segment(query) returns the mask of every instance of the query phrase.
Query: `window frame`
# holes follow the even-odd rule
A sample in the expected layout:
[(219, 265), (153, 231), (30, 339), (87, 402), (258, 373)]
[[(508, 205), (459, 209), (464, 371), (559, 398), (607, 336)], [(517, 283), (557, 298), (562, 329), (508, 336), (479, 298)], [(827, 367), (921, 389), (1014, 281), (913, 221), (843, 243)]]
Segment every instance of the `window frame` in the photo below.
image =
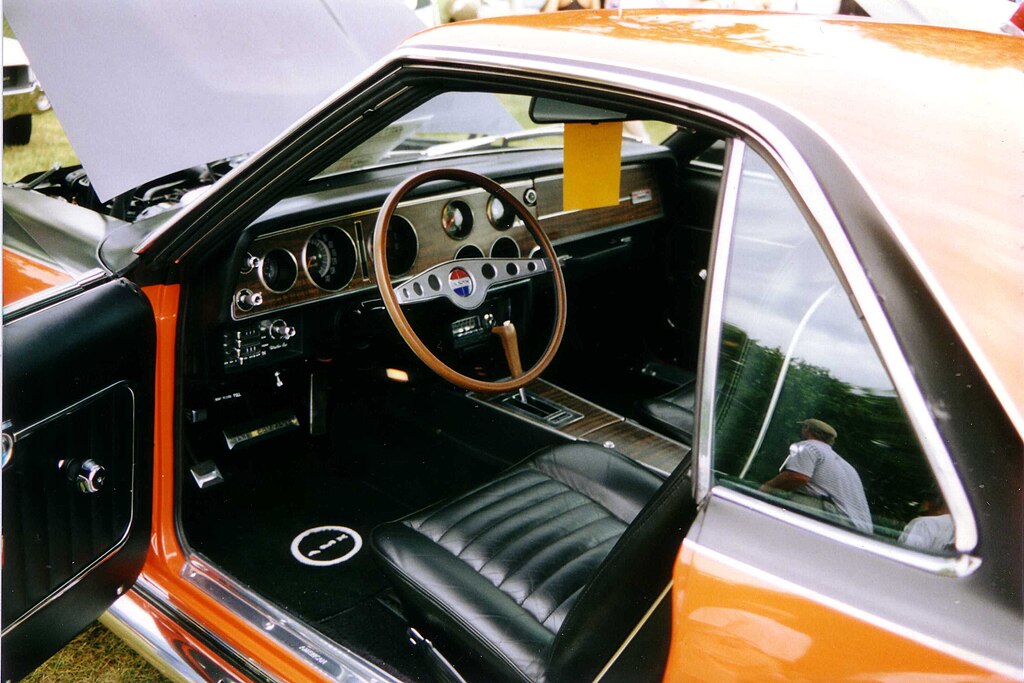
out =
[[(815, 179), (794, 148), (782, 152), (750, 133), (728, 139), (711, 249), (708, 292), (705, 298), (701, 354), (699, 359), (696, 418), (694, 496), (704, 506), (712, 496), (728, 500), (786, 523), (867, 551), (938, 574), (965, 576), (976, 570), (981, 560), (972, 554), (978, 544), (978, 527), (963, 485), (895, 335), (844, 230)], [(716, 482), (713, 470), (715, 403), (726, 286), (744, 155), (748, 148), (759, 155), (771, 168), (803, 216), (850, 301), (861, 318), (870, 341), (889, 376), (942, 495), (946, 501), (954, 521), (954, 556), (942, 557), (870, 537), (800, 513)], [(796, 159), (799, 163), (786, 164), (787, 159)]]

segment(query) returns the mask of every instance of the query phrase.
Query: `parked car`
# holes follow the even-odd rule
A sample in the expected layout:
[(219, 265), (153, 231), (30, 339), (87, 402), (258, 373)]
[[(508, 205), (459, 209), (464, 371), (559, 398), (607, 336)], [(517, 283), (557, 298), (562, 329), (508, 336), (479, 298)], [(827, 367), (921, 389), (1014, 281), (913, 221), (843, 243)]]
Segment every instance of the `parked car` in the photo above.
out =
[(32, 128), (32, 115), (47, 110), (49, 106), (48, 101), (35, 78), (25, 54), (18, 41), (12, 38), (3, 37), (3, 68), (4, 72), (3, 91), (4, 112), (3, 117), (4, 145), (25, 145), (30, 141)]
[[(1024, 406), (1021, 152), (1024, 148), (1024, 41), (1003, 35), (863, 20), (736, 12), (574, 12), (461, 23), (416, 34), (251, 156), (234, 156), (152, 179), (127, 170), (172, 157), (206, 124), (214, 144), (263, 118), (250, 102), (229, 117), (180, 109), (161, 117), (173, 130), (143, 145), (118, 143), (105, 168), (103, 145), (75, 144), (86, 167), (37, 173), (4, 188), (3, 471), (3, 679), (20, 678), (107, 608), (103, 621), (175, 679), (212, 681), (1021, 680)], [(254, 57), (234, 54), (250, 70), (167, 68), (181, 78), (159, 82), (195, 94), (212, 72), (242, 97)], [(104, 136), (112, 127), (119, 91), (94, 98)], [(90, 66), (32, 57), (54, 100), (60, 96), (43, 63), (87, 71)], [(199, 41), (181, 57), (190, 65), (224, 52)], [(653, 144), (621, 136), (624, 122), (642, 122)], [(217, 97), (170, 96), (167, 105), (215, 104)]]

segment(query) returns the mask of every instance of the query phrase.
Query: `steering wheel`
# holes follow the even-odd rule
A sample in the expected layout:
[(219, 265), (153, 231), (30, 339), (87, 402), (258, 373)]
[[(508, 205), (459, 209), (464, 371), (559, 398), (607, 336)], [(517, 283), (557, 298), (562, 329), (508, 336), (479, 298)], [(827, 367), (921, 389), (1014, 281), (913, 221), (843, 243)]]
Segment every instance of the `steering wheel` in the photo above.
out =
[[(566, 319), (566, 293), (563, 275), (554, 249), (536, 219), (518, 199), (493, 180), (475, 173), (459, 169), (433, 169), (414, 175), (395, 188), (387, 198), (377, 218), (372, 246), (375, 277), (385, 308), (403, 339), (414, 353), (435, 373), (456, 386), (479, 392), (504, 392), (520, 389), (539, 377), (554, 357), (562, 340)], [(389, 224), (400, 202), (414, 188), (436, 180), (452, 180), (479, 187), (498, 197), (518, 215), (543, 253), (543, 258), (479, 258), (450, 260), (433, 266), (392, 286), (386, 255)], [(518, 342), (514, 326), (509, 320), (493, 328), (492, 332), (500, 337), (512, 379), (493, 381), (478, 380), (456, 371), (432, 353), (413, 330), (402, 309), (403, 305), (444, 298), (463, 310), (474, 310), (483, 303), (490, 288), (499, 284), (530, 277), (543, 272), (551, 272), (554, 281), (555, 315), (553, 329), (545, 351), (533, 366), (524, 372), (519, 363)]]

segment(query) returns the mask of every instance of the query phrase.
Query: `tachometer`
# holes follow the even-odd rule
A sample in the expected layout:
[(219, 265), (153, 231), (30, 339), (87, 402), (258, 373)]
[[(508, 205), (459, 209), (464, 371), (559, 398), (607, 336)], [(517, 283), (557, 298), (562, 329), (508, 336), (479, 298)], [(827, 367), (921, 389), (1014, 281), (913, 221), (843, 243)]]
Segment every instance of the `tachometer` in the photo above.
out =
[(324, 290), (335, 291), (347, 286), (355, 274), (357, 263), (357, 254), (354, 242), (348, 234), (336, 226), (324, 226), (311, 236), (304, 247), (303, 256), (303, 265), (308, 276), (313, 283)]

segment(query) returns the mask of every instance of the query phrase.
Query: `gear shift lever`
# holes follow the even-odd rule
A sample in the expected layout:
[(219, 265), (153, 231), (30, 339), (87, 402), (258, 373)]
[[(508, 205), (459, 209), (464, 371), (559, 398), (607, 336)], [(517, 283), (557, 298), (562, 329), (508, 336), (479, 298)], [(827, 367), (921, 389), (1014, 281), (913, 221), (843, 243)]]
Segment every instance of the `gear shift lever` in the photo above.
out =
[[(523, 373), (519, 353), (517, 335), (514, 324), (511, 321), (507, 320), (501, 325), (493, 327), (491, 331), (500, 338), (508, 366), (513, 379), (520, 377)], [(519, 390), (519, 399), (524, 404), (528, 403), (525, 389), (521, 387)]]

